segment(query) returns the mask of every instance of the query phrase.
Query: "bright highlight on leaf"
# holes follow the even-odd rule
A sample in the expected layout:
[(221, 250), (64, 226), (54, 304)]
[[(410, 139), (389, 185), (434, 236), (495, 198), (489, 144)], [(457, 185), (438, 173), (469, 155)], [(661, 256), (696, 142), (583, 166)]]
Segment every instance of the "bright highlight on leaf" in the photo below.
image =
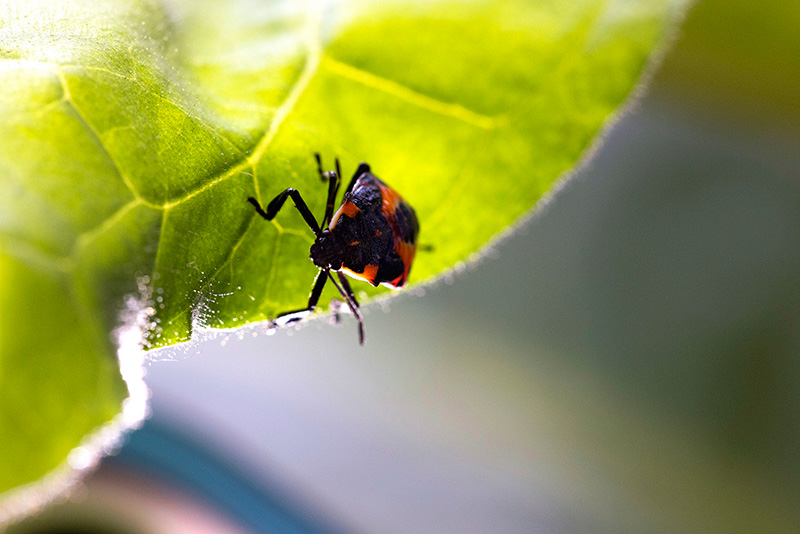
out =
[[(251, 196), (264, 203), (286, 187), (299, 188), (313, 213), (322, 213), (327, 190), (317, 176), (312, 154), (319, 151), (327, 162), (339, 156), (346, 178), (363, 159), (415, 207), (422, 229), (420, 239), (434, 251), (417, 253), (410, 283), (422, 282), (465, 259), (527, 212), (581, 156), (610, 115), (625, 101), (654, 48), (663, 41), (684, 0), (538, 2), (529, 0), (302, 4), (288, 1), (36, 1), (11, 2), (0, 9), (0, 399), (0, 492), (34, 480), (60, 464), (82, 436), (117, 413), (124, 395), (109, 333), (118, 325), (126, 295), (137, 294), (137, 279), (150, 277), (155, 325), (147, 341), (157, 347), (187, 340), (196, 328), (232, 328), (304, 306), (316, 270), (307, 257), (313, 236), (297, 212), (286, 212), (269, 224), (257, 217), (246, 199)], [(319, 304), (337, 295), (329, 287)]]

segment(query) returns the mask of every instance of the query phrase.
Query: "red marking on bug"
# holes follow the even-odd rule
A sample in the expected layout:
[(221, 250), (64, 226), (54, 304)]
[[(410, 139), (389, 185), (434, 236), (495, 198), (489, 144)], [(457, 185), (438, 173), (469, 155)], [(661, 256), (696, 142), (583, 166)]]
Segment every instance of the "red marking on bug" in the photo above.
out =
[(376, 281), (379, 266), (375, 265), (367, 265), (363, 273), (358, 273), (346, 267), (342, 267), (341, 270), (347, 274), (352, 277), (369, 283), (374, 286), (379, 285), (374, 282)]
[(391, 281), (392, 286), (398, 289), (404, 287), (408, 279), (409, 272), (415, 256), (416, 250), (416, 246), (401, 239), (402, 240), (395, 239), (394, 248), (403, 261), (405, 269), (403, 275)]
[(394, 190), (382, 183), (378, 183), (382, 196), (382, 210), (387, 215), (394, 215), (398, 205), (403, 202), (403, 198)]

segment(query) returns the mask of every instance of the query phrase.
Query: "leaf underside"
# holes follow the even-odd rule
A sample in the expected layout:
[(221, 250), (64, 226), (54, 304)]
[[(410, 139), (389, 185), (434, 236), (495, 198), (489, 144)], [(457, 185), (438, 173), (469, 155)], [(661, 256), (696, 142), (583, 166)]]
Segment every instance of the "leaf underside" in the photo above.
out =
[[(307, 259), (313, 236), (297, 212), (287, 207), (272, 223), (257, 217), (246, 199), (253, 195), (264, 204), (286, 187), (297, 187), (314, 213), (323, 213), (326, 190), (316, 173), (313, 152), (320, 152), (327, 169), (340, 157), (345, 180), (362, 160), (414, 206), (421, 224), (420, 241), (432, 249), (418, 252), (411, 274), (412, 284), (426, 280), (461, 262), (529, 210), (580, 157), (612, 112), (624, 101), (683, 2), (660, 0), (640, 2), (585, 0), (562, 3), (521, 1), (347, 3), (323, 6), (286, 2), (86, 2), (19, 2), (0, 13), (0, 389), (0, 492), (36, 479), (58, 465), (85, 434), (115, 415), (126, 392), (116, 365), (110, 332), (117, 326), (125, 295), (137, 294), (137, 284), (149, 279), (155, 313), (149, 341), (153, 348), (187, 340), (196, 328), (231, 328), (304, 306), (316, 269)], [(321, 306), (337, 295), (327, 288)], [(356, 292), (378, 293), (359, 283)]]

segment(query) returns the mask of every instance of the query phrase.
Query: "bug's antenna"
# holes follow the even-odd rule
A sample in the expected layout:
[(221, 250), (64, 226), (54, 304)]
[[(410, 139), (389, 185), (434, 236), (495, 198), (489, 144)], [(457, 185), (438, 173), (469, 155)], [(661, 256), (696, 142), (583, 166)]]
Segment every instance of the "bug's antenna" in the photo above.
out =
[(319, 153), (315, 153), (314, 155), (317, 165), (318, 174), (319, 174), (321, 180), (324, 181), (326, 180), (326, 173), (323, 172), (322, 167), (321, 155)]
[[(318, 167), (323, 181), (327, 175), (328, 183), (328, 190), (325, 213), (320, 224), (320, 231), (325, 230), (332, 218), (335, 206), (335, 201), (339, 188), (340, 182), (340, 178), (336, 171), (331, 171), (322, 173), (320, 160), (318, 156)], [(337, 169), (338, 167), (338, 158), (337, 160)]]
[(342, 179), (341, 169), (340, 166), (339, 159), (337, 158), (335, 159), (336, 177), (336, 189), (334, 193), (334, 198), (338, 195), (338, 191), (340, 187)]

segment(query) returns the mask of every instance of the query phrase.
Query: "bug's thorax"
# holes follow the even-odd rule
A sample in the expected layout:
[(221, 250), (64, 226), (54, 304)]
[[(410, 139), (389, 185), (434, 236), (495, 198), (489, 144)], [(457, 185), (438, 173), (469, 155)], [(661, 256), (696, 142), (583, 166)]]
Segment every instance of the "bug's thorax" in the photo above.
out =
[(341, 268), (346, 249), (345, 246), (336, 234), (329, 229), (325, 229), (320, 234), (312, 245), (310, 251), (310, 257), (312, 261), (317, 267), (338, 270)]

